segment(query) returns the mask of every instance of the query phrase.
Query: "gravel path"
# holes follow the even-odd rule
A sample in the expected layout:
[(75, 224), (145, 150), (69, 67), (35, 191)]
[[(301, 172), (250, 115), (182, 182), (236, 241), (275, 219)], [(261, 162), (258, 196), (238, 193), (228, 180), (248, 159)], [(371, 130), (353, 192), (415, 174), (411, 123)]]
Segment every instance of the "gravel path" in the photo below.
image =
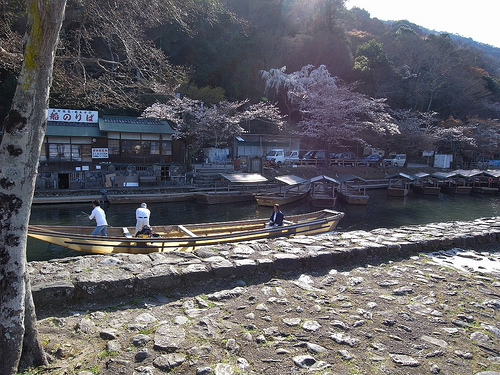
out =
[(52, 361), (48, 367), (31, 373), (36, 374), (201, 374), (375, 374), (461, 374), (500, 375), (500, 273), (494, 269), (500, 260), (498, 249), (493, 247), (481, 252), (471, 250), (465, 253), (471, 262), (488, 262), (494, 266), (479, 268), (455, 268), (456, 255), (445, 252), (418, 255), (385, 263), (375, 262), (319, 272), (300, 273), (282, 272), (272, 278), (221, 280), (211, 285), (199, 285), (167, 295), (156, 294), (147, 298), (125, 300), (104, 308), (52, 312), (55, 308), (39, 310), (41, 338)]

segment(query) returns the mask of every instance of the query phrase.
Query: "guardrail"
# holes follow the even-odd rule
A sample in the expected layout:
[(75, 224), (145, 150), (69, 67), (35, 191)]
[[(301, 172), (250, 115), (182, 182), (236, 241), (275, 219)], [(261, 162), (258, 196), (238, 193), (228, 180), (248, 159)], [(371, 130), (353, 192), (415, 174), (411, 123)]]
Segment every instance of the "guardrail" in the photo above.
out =
[(366, 161), (358, 160), (336, 159), (327, 159), (329, 160), (321, 159), (301, 159), (297, 161), (294, 161), (295, 164), (300, 165), (309, 165), (322, 166), (326, 165), (335, 166), (374, 166), (378, 165), (381, 161)]

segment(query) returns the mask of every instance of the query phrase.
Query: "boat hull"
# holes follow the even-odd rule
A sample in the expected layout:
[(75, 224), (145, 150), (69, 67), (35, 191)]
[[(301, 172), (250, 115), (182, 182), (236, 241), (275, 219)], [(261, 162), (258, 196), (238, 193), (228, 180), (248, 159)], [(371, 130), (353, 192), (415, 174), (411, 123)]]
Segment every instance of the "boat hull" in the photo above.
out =
[(367, 205), (369, 200), (369, 196), (364, 194), (358, 194), (350, 193), (342, 191), (339, 191), (339, 195), (342, 200), (348, 204), (361, 205)]
[(389, 196), (402, 197), (407, 196), (409, 192), (409, 188), (388, 188), (388, 194)]
[(271, 207), (276, 204), (283, 205), (302, 200), (306, 198), (309, 192), (305, 192), (298, 194), (290, 194), (279, 196), (281, 195), (255, 195), (255, 199), (258, 205)]
[(247, 193), (235, 192), (233, 193), (194, 193), (194, 196), (197, 202), (203, 204), (210, 204), (208, 205), (214, 204), (233, 203), (238, 202), (251, 201), (255, 200), (255, 193)]
[(444, 193), (453, 194), (459, 194), (466, 195), (470, 194), (472, 190), (472, 186), (442, 186), (441, 189)]
[(340, 212), (331, 210), (322, 210), (313, 213), (287, 216), (286, 225), (277, 227), (266, 228), (267, 219), (248, 220), (232, 222), (225, 222), (171, 226), (153, 226), (153, 231), (157, 233), (159, 237), (139, 238), (125, 235), (134, 228), (125, 228), (109, 227), (107, 237), (89, 235), (94, 227), (79, 227), (40, 225), (30, 225), (27, 233), (30, 237), (77, 251), (100, 254), (121, 253), (146, 254), (144, 253), (193, 250), (195, 247), (278, 237), (287, 237), (300, 234), (311, 235), (333, 231), (344, 214)]
[(336, 202), (336, 197), (331, 196), (326, 194), (325, 195), (313, 194), (315, 195), (311, 195), (311, 202), (314, 207), (323, 208), (332, 208), (335, 206)]
[(420, 193), (426, 195), (439, 195), (441, 191), (441, 187), (437, 186), (429, 186), (413, 185), (413, 190), (418, 193)]

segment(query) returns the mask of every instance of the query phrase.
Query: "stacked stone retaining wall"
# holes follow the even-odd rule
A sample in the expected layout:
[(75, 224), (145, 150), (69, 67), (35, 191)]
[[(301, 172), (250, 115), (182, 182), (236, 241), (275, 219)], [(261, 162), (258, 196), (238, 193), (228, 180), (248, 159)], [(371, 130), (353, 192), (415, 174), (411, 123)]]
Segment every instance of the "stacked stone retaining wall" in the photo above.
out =
[(383, 228), (367, 231), (333, 232), (317, 236), (301, 236), (201, 247), (189, 252), (152, 253), (145, 255), (122, 254), (104, 255), (90, 255), (39, 262), (35, 261), (28, 264), (35, 304), (42, 307), (58, 306), (111, 305), (115, 300), (127, 298), (131, 300), (149, 295), (168, 294), (195, 286), (206, 285), (222, 279), (245, 279), (250, 281), (254, 278), (265, 276), (272, 277), (291, 271), (301, 272), (305, 270), (325, 270), (348, 265), (362, 264), (372, 259), (384, 260), (405, 257), (414, 254), (454, 248), (474, 248), (484, 245), (500, 242), (500, 217), (478, 219), (470, 222), (460, 221), (414, 226), (405, 226), (391, 229)]

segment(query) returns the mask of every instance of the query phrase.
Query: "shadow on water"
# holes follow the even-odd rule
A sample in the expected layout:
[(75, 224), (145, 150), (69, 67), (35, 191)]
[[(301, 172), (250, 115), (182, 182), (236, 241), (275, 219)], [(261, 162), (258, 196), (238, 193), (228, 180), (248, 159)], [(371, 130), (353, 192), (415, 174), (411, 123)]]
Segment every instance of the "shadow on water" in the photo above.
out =
[[(451, 195), (441, 194), (437, 196), (418, 195), (411, 192), (407, 197), (389, 197), (385, 189), (367, 191), (370, 198), (368, 205), (348, 205), (339, 200), (335, 209), (344, 212), (345, 216), (338, 226), (338, 231), (369, 230), (381, 227), (390, 228), (408, 225), (415, 225), (459, 220), (468, 221), (483, 217), (498, 216), (500, 211), (500, 196), (475, 194), (469, 195)], [(187, 202), (152, 203), (147, 205), (152, 211), (151, 225), (170, 224), (179, 224), (236, 220), (269, 217), (272, 211), (271, 207), (262, 207), (251, 201), (217, 205), (205, 205), (191, 201)], [(90, 212), (93, 207), (89, 204), (58, 204), (33, 206), (30, 220), (30, 224), (78, 225), (88, 227), (89, 235), (96, 221), (90, 221), (82, 212)], [(30, 238), (28, 238), (28, 261), (53, 259), (83, 254)], [(107, 214), (108, 222), (111, 226), (135, 226), (135, 214), (136, 204), (116, 204), (103, 206)], [(309, 201), (281, 206), (285, 215), (316, 211)]]

